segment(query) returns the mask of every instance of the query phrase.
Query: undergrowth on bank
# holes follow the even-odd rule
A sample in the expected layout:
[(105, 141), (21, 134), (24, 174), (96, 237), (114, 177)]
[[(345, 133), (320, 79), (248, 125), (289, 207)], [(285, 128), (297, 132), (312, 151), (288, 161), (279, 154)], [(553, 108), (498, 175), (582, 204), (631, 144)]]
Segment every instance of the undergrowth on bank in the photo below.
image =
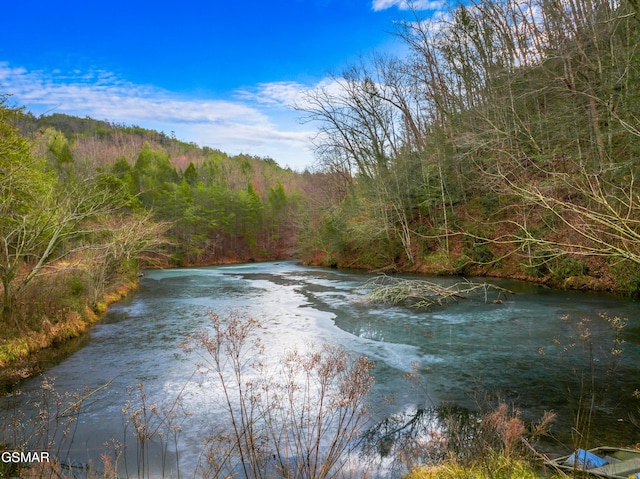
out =
[[(22, 380), (39, 372), (38, 353), (53, 346), (65, 346), (71, 340), (82, 336), (91, 325), (98, 321), (102, 312), (111, 304), (121, 300), (136, 289), (138, 282), (134, 275), (124, 276), (116, 280), (97, 297), (88, 289), (86, 277), (75, 274), (60, 274), (40, 278), (27, 289), (16, 309), (19, 328), (9, 323), (0, 330), (0, 389), (9, 390)], [(63, 347), (61, 351), (67, 350)]]
[(406, 475), (405, 479), (535, 479), (541, 478), (541, 456), (533, 446), (540, 437), (547, 434), (548, 428), (555, 418), (554, 414), (547, 412), (537, 424), (525, 424), (519, 411), (505, 403), (501, 403), (493, 410), (470, 420), (461, 420), (459, 414), (445, 413), (438, 448), (441, 453), (422, 465), (415, 467)]
[(507, 458), (496, 454), (495, 456), (486, 458), (473, 465), (465, 465), (452, 461), (445, 464), (430, 466), (425, 466), (415, 469), (405, 477), (408, 479), (539, 479), (543, 477), (538, 470), (527, 461), (520, 459)]

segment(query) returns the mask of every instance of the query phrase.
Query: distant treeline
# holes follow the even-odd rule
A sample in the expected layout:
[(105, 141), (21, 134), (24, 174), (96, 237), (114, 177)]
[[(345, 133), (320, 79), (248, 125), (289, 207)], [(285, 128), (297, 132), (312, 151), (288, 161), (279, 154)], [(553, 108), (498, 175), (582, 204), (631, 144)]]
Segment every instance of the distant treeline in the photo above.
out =
[(221, 151), (177, 140), (175, 136), (135, 126), (129, 126), (57, 113), (38, 117), (26, 112), (16, 123), (24, 133), (35, 140), (38, 152), (46, 156), (62, 176), (73, 175), (87, 177), (99, 174), (123, 185), (139, 207), (152, 212), (153, 218), (169, 223), (167, 234), (170, 265), (207, 264), (225, 261), (278, 258), (293, 255), (296, 243), (296, 213), (300, 208), (305, 184), (311, 174), (302, 175), (280, 167), (273, 159), (246, 155), (229, 156)]

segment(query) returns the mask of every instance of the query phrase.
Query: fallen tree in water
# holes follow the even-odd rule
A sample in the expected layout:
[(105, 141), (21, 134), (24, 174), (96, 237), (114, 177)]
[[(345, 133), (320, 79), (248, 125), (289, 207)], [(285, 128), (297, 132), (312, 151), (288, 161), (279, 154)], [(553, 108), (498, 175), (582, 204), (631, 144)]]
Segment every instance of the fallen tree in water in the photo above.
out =
[(471, 297), (480, 298), (486, 303), (490, 302), (499, 303), (512, 292), (504, 288), (484, 282), (478, 283), (467, 280), (462, 281), (449, 286), (445, 286), (428, 281), (392, 277), (381, 275), (366, 282), (360, 289), (366, 292), (366, 298), (370, 301), (377, 303), (406, 306), (418, 309), (427, 309), (461, 299), (467, 299)]

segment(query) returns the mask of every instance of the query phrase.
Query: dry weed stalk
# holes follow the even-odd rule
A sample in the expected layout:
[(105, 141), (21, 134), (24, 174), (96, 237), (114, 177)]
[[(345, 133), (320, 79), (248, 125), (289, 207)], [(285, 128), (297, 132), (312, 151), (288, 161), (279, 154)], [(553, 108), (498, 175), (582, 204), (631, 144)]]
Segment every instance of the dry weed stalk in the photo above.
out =
[(204, 361), (204, 366), (214, 375), (223, 397), (223, 405), (228, 417), (228, 423), (214, 426), (204, 457), (202, 472), (209, 476), (256, 478), (278, 477), (316, 479), (338, 477), (344, 469), (348, 452), (353, 448), (366, 411), (365, 399), (373, 384), (370, 372), (373, 363), (364, 358), (354, 358), (340, 348), (326, 345), (321, 348), (304, 351), (293, 349), (281, 356), (275, 368), (256, 333), (261, 326), (258, 321), (241, 317), (238, 313), (233, 313), (223, 320), (211, 312), (213, 331), (200, 333), (192, 339), (188, 348), (196, 351)]
[[(628, 320), (617, 317), (612, 317), (603, 312), (599, 316), (612, 335), (610, 340), (597, 340), (597, 336), (592, 334), (591, 328), (599, 328), (603, 326), (590, 318), (583, 318), (573, 323), (574, 332), (565, 343), (556, 337), (553, 344), (557, 350), (562, 368), (558, 368), (556, 373), (566, 395), (573, 422), (571, 433), (573, 450), (580, 448), (588, 450), (591, 446), (591, 436), (595, 417), (609, 398), (612, 382), (607, 379), (616, 375), (622, 359), (624, 342), (623, 332)], [(568, 323), (573, 320), (568, 315), (561, 318)], [(546, 354), (545, 349), (541, 347), (540, 354)]]
[[(54, 378), (44, 376), (40, 385), (39, 395), (28, 403), (21, 403), (22, 395), (19, 390), (13, 393), (12, 410), (6, 412), (3, 428), (1, 432), (4, 442), (1, 447), (16, 451), (47, 453), (49, 460), (30, 464), (16, 464), (13, 472), (24, 478), (55, 478), (76, 477), (79, 473), (86, 477), (102, 477), (91, 463), (80, 463), (72, 458), (70, 452), (74, 442), (77, 426), (86, 406), (105, 385), (94, 390), (87, 389), (74, 393), (67, 392), (63, 393), (56, 391)], [(0, 478), (7, 471), (0, 469)]]

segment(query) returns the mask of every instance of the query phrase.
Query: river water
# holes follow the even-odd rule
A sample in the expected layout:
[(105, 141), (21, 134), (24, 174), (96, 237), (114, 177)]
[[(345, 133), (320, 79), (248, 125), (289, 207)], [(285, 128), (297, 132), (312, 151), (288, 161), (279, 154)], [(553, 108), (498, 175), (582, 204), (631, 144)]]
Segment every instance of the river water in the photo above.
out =
[[(626, 445), (640, 441), (640, 429), (631, 423), (629, 413), (638, 413), (639, 400), (633, 398), (634, 389), (640, 388), (640, 325), (638, 303), (604, 294), (558, 291), (513, 281), (493, 281), (515, 293), (497, 304), (480, 297), (463, 300), (427, 312), (367, 303), (359, 287), (374, 275), (360, 272), (301, 266), (291, 261), (225, 266), (146, 271), (135, 296), (112, 306), (102, 321), (92, 328), (87, 345), (48, 371), (57, 393), (76, 392), (81, 396), (98, 389), (87, 398), (62, 453), (78, 463), (98, 462), (109, 438), (132, 444), (130, 423), (125, 434), (123, 409), (128, 401), (140, 402), (136, 384), (142, 384), (147, 403), (170, 407), (174, 398), (181, 397), (180, 416), (174, 420), (181, 425), (178, 447), (165, 451), (166, 475), (176, 474), (174, 463), (178, 461), (182, 470), (192, 472), (209, 430), (222, 414), (213, 397), (217, 391), (202, 388), (194, 378), (198, 361), (179, 346), (186, 336), (210, 327), (209, 311), (223, 318), (233, 311), (260, 320), (268, 354), (274, 357), (291, 348), (326, 343), (338, 345), (357, 355), (365, 355), (375, 362), (375, 386), (371, 396), (370, 425), (395, 415), (409, 414), (446, 403), (474, 410), (483, 400), (514, 402), (528, 421), (538, 419), (546, 409), (559, 413), (552, 431), (559, 442), (569, 441), (573, 416), (568, 395), (577, 393), (584, 370), (607, 392), (600, 396), (592, 440)], [(29, 412), (41, 393), (41, 377), (27, 381), (9, 401), (11, 409)], [(623, 332), (623, 353), (612, 358), (613, 333), (601, 313), (630, 320)], [(145, 459), (155, 475), (161, 475), (161, 446), (153, 443)], [(129, 454), (126, 466), (128, 474), (140, 469)], [(420, 385), (405, 379), (406, 373), (418, 374)], [(437, 278), (432, 280), (449, 285), (460, 278)], [(582, 343), (579, 336), (587, 325), (590, 337)], [(581, 348), (591, 340), (595, 346), (592, 350)], [(615, 372), (609, 369), (615, 360)]]

